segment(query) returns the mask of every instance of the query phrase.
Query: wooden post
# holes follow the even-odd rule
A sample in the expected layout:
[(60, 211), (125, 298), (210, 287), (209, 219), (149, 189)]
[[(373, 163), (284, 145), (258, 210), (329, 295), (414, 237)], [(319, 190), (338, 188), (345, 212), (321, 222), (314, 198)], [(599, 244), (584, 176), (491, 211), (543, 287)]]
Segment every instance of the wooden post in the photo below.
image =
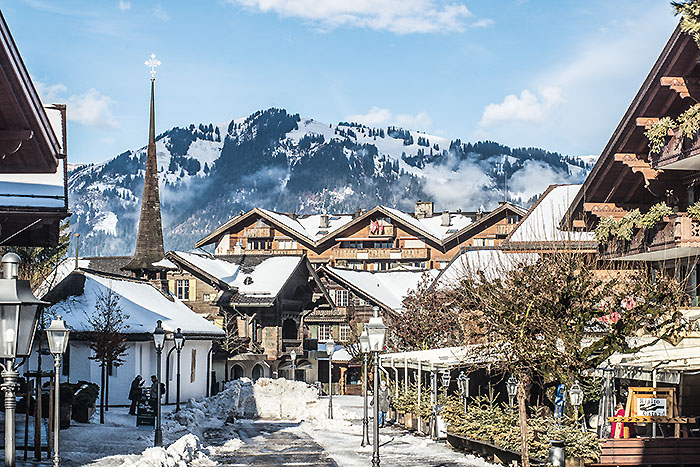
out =
[(54, 425), (54, 406), (55, 402), (54, 393), (54, 383), (53, 378), (49, 378), (49, 394), (48, 421), (47, 438), (48, 456), (50, 456), (52, 451), (52, 442), (53, 438), (52, 434)]
[(523, 375), (520, 380), (518, 387), (517, 397), (518, 403), (519, 416), (521, 436), (521, 465), (524, 467), (530, 467), (528, 445), (527, 416), (526, 407), (526, 385), (529, 385), (529, 376)]
[(34, 456), (36, 460), (41, 460), (42, 453), (41, 449), (42, 439), (41, 425), (42, 417), (42, 398), (41, 383), (42, 379), (41, 368), (38, 369), (36, 379), (36, 400), (35, 409), (34, 432)]
[(30, 400), (32, 392), (32, 382), (30, 378), (28, 371), (25, 375), (26, 386), (25, 395), (25, 422), (24, 435), (23, 458), (26, 462), (28, 453), (29, 425), (29, 408)]

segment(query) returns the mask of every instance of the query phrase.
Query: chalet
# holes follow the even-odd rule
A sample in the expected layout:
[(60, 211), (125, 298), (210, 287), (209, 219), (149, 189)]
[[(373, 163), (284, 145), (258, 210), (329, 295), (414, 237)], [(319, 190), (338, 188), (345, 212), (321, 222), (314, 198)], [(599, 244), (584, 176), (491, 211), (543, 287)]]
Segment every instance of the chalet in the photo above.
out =
[[(313, 312), (330, 316), (334, 307), (315, 270), (305, 255), (270, 256), (266, 255), (211, 256), (201, 253), (169, 252), (166, 257), (180, 269), (169, 274), (171, 287), (179, 294), (201, 302), (192, 309), (207, 307), (216, 310), (217, 320), (226, 331), (227, 337), (221, 347), (223, 353), (230, 357), (223, 362), (224, 368), (217, 368), (217, 374), (233, 379), (245, 376), (253, 378), (291, 375), (286, 373), (292, 349), (298, 355), (295, 378), (311, 382), (318, 378), (316, 337), (312, 334), (306, 319)], [(199, 295), (193, 288), (209, 291)]]
[(326, 264), (338, 268), (377, 271), (383, 271), (397, 268), (440, 269), (464, 246), (487, 247), (498, 245), (510, 232), (526, 212), (510, 203), (503, 203), (490, 213), (460, 211), (436, 213), (432, 202), (418, 201), (412, 214), (383, 206), (377, 206), (367, 211), (358, 211), (352, 215), (309, 215), (283, 214), (257, 208), (233, 218), (196, 243), (196, 247), (214, 246), (215, 255), (242, 254), (292, 255), (303, 253), (316, 265)]
[(7, 246), (52, 246), (58, 243), (59, 224), (68, 214), (66, 175), (66, 147), (65, 106), (56, 105), (45, 108), (42, 104), (4, 19), (0, 12), (0, 242)]

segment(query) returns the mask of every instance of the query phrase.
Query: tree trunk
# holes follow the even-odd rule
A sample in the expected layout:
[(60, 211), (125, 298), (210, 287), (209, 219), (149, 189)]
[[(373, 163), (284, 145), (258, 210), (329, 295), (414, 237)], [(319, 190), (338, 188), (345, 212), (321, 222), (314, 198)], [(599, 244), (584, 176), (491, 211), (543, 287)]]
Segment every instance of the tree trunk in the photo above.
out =
[(104, 413), (105, 391), (106, 368), (103, 362), (101, 365), (101, 375), (100, 408), (100, 423), (104, 425)]
[(527, 416), (526, 407), (526, 388), (529, 384), (529, 376), (522, 376), (518, 388), (517, 396), (521, 437), (521, 465), (524, 467), (530, 467), (528, 445)]
[(109, 385), (110, 377), (109, 372), (106, 372), (105, 381), (105, 411), (109, 411)]

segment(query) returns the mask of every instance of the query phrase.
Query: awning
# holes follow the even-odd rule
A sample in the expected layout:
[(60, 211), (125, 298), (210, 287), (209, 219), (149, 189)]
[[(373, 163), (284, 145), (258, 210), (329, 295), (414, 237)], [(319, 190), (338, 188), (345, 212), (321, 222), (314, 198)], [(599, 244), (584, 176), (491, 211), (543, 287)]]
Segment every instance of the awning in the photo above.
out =
[(393, 353), (380, 355), (380, 360), (383, 367), (407, 367), (410, 369), (417, 369), (419, 365), (424, 369), (446, 369), (455, 368), (478, 364), (486, 364), (497, 361), (496, 356), (490, 352), (483, 352), (483, 345), (472, 345), (464, 347), (452, 347), (415, 351)]

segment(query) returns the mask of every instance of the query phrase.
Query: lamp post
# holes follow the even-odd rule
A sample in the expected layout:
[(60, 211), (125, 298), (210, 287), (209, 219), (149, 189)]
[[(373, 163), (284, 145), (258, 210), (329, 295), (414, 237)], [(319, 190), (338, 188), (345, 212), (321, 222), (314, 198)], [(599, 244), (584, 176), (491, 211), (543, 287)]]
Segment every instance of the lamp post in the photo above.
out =
[(295, 363), (297, 356), (296, 350), (292, 350), (290, 353), (291, 364), (292, 368), (292, 380), (294, 381), (296, 380), (295, 371), (296, 370)]
[(0, 365), (3, 382), (0, 387), (5, 393), (5, 467), (15, 467), (15, 419), (16, 399), (15, 392), (19, 375), (15, 367), (15, 357), (28, 357), (31, 352), (34, 336), (38, 322), (40, 306), (48, 303), (35, 298), (28, 280), (17, 280), (20, 257), (14, 253), (7, 253), (2, 258), (3, 277), (0, 281), (0, 359), (5, 363)]
[(469, 377), (467, 377), (464, 371), (461, 371), (457, 379), (458, 387), (462, 396), (464, 407), (464, 412), (467, 413), (467, 399), (469, 396)]
[(372, 467), (379, 467), (380, 463), (379, 452), (379, 427), (378, 423), (379, 413), (378, 395), (379, 387), (379, 353), (383, 348), (387, 329), (382, 320), (378, 315), (378, 306), (373, 308), (374, 315), (369, 321), (366, 326), (368, 337), (370, 350), (374, 353), (374, 401), (373, 448)]
[(363, 430), (361, 446), (365, 446), (369, 444), (369, 432), (368, 424), (369, 426), (368, 411), (368, 399), (367, 395), (368, 391), (368, 359), (370, 351), (370, 346), (368, 333), (365, 326), (359, 338), (360, 345), (360, 349), (363, 355)]
[(509, 406), (512, 408), (514, 404), (514, 400), (517, 394), (518, 386), (519, 383), (517, 379), (513, 374), (509, 378), (506, 383), (506, 387), (509, 399)]
[(329, 397), (328, 418), (333, 419), (332, 393), (332, 358), (335, 348), (335, 343), (331, 337), (325, 344), (326, 348), (326, 352), (328, 356), (329, 370), (328, 376), (329, 382), (329, 387), (328, 391)]
[(59, 446), (60, 414), (60, 389), (59, 372), (62, 358), (66, 350), (70, 331), (65, 327), (65, 323), (61, 318), (61, 316), (57, 316), (46, 330), (50, 351), (54, 358), (54, 376), (55, 380), (54, 411), (54, 418), (53, 467), (59, 467), (60, 463)]
[[(177, 359), (176, 364), (177, 368), (176, 383), (176, 412), (180, 410), (180, 402), (181, 380), (181, 352), (184, 345), (185, 339), (181, 332), (181, 328), (177, 328), (177, 330), (173, 337), (176, 350), (177, 354)], [(160, 374), (159, 377), (160, 380)]]
[(161, 360), (162, 351), (164, 347), (165, 337), (165, 332), (162, 326), (162, 321), (158, 319), (157, 325), (154, 331), (153, 336), (154, 345), (156, 350), (157, 360), (156, 403), (156, 424), (154, 436), (154, 446), (162, 446), (161, 410)]
[[(574, 408), (576, 416), (577, 421), (579, 417), (579, 407), (583, 405), (584, 393), (582, 389), (579, 384), (579, 380), (575, 380), (572, 386), (569, 391), (570, 400), (572, 405)], [(585, 418), (584, 416), (581, 430), (585, 432)]]

